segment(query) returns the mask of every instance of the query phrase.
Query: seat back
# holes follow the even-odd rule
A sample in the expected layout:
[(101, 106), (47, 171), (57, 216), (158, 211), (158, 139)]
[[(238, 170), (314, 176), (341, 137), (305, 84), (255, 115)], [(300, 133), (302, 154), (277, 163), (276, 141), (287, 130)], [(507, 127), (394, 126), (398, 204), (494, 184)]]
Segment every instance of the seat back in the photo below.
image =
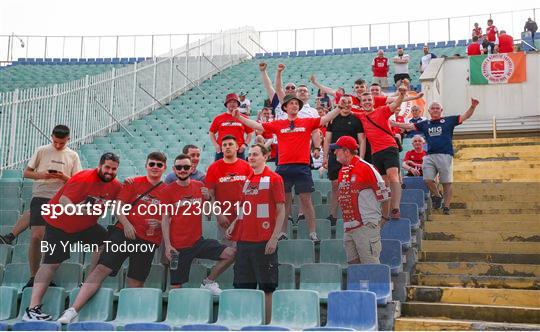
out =
[(14, 318), (17, 314), (17, 305), (18, 293), (16, 288), (5, 286), (0, 286), (0, 303), (2, 304), (0, 307), (0, 321), (9, 319)]
[(328, 299), (327, 327), (335, 327), (352, 328), (356, 330), (377, 330), (377, 312), (376, 297), (373, 292), (359, 291), (339, 291), (330, 293)]
[(402, 219), (396, 220), (392, 220), (384, 224), (383, 228), (381, 230), (381, 239), (390, 239), (399, 240), (404, 248), (409, 248), (411, 244), (411, 232), (410, 223), (409, 219)]
[[(100, 288), (84, 306), (79, 310), (78, 315), (78, 321), (108, 321), (113, 319), (113, 311), (114, 291), (109, 288)], [(80, 288), (74, 288), (70, 293), (70, 306), (73, 305), (74, 301), (80, 290)]]
[(295, 266), (295, 268), (299, 268), (302, 264), (311, 263), (315, 262), (315, 255), (313, 242), (310, 240), (284, 240), (279, 242), (278, 247), (278, 257), (280, 263), (289, 263)]
[(320, 263), (336, 263), (340, 264), (342, 268), (347, 267), (347, 260), (345, 250), (343, 243), (343, 240), (337, 239), (333, 240), (322, 240), (320, 244)]
[[(52, 316), (52, 320), (56, 320), (65, 309), (66, 297), (66, 293), (64, 289), (60, 287), (48, 287), (47, 291), (43, 297), (42, 302), (43, 305), (42, 310)], [(22, 319), (26, 309), (30, 303), (32, 292), (32, 288), (28, 287), (23, 290), (22, 295), (18, 318), (18, 319)]]
[(369, 291), (374, 292), (377, 297), (378, 303), (382, 304), (386, 304), (389, 299), (391, 299), (391, 275), (389, 266), (382, 264), (354, 264), (348, 266), (347, 273), (347, 290), (361, 290), (360, 285), (360, 280), (367, 280), (369, 283)]
[(278, 269), (278, 279), (279, 277), (278, 284), (278, 289), (282, 290), (291, 289), (295, 289), (296, 287), (295, 274), (295, 269), (293, 265), (286, 263), (282, 263), (284, 264), (279, 264)]
[[(168, 299), (167, 315), (165, 322), (175, 326), (190, 324), (208, 323), (212, 321), (213, 311), (213, 301), (211, 292), (209, 290), (198, 288), (180, 288), (178, 289), (174, 289), (169, 292)], [(189, 306), (185, 304), (189, 302)]]
[(380, 259), (380, 263), (384, 264), (389, 266), (392, 274), (397, 274), (403, 270), (402, 262), (402, 248), (400, 240), (383, 239), (381, 240), (382, 248)]
[(322, 298), (327, 298), (328, 292), (337, 290), (341, 290), (342, 280), (342, 274), (340, 264), (322, 263), (314, 263), (312, 264), (305, 264), (301, 266), (300, 273), (300, 289), (313, 290), (319, 292), (319, 296)]
[(161, 320), (162, 305), (161, 300), (162, 293), (161, 290), (153, 288), (123, 288), (119, 294), (118, 307), (116, 320), (123, 321), (135, 321), (156, 322)]
[(263, 325), (265, 320), (264, 297), (264, 292), (260, 290), (244, 289), (229, 289), (222, 292), (220, 296), (220, 303), (218, 313), (217, 325), (223, 325), (233, 329), (238, 329), (243, 326), (254, 325)]
[(278, 290), (273, 293), (272, 302), (272, 314), (271, 325), (286, 326), (296, 330), (312, 327), (320, 325), (320, 313), (319, 296), (316, 291), (308, 290)]

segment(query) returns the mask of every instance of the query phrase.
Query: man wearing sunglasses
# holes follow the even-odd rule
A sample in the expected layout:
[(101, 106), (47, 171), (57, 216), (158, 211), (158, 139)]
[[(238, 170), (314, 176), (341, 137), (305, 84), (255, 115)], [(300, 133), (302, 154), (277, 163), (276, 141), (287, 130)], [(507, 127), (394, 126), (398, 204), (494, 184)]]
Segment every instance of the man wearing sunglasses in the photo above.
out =
[[(192, 261), (197, 258), (219, 261), (212, 269), (208, 277), (202, 281), (201, 287), (209, 290), (215, 295), (222, 293), (215, 279), (233, 263), (236, 251), (234, 248), (225, 245), (214, 239), (203, 239), (202, 234), (202, 212), (200, 208), (204, 202), (210, 200), (211, 196), (202, 182), (189, 179), (192, 168), (191, 159), (188, 155), (181, 154), (175, 158), (174, 171), (178, 180), (168, 185), (164, 191), (163, 203), (179, 207), (172, 210), (167, 210), (163, 219), (163, 236), (165, 248), (165, 255), (168, 260), (172, 260), (173, 254), (178, 257), (178, 265), (176, 269), (171, 266), (170, 273), (171, 288), (178, 288), (188, 281)], [(224, 137), (224, 142), (228, 141)]]
[[(183, 146), (182, 153), (187, 155), (191, 158), (192, 164), (192, 172), (190, 176), (191, 179), (199, 181), (204, 182), (206, 174), (203, 172), (197, 169), (198, 165), (200, 161), (201, 152), (200, 148), (195, 145), (190, 144)], [(176, 181), (177, 178), (175, 173), (173, 172), (166, 176), (165, 181), (166, 185)]]
[(117, 215), (119, 221), (109, 235), (107, 240), (111, 242), (111, 246), (126, 244), (144, 245), (154, 250), (142, 251), (110, 251), (104, 250), (95, 269), (89, 274), (82, 286), (72, 306), (65, 311), (58, 321), (63, 324), (69, 324), (75, 320), (80, 310), (99, 289), (107, 276), (115, 276), (121, 268), (125, 260), (129, 258), (129, 265), (127, 275), (127, 287), (131, 288), (142, 287), (150, 271), (154, 254), (162, 239), (161, 225), (161, 214), (150, 214), (147, 207), (151, 205), (159, 205), (162, 191), (166, 186), (161, 180), (162, 176), (166, 169), (166, 156), (161, 152), (152, 152), (147, 156), (146, 165), (146, 175), (132, 178), (129, 182), (125, 182), (117, 198), (122, 206), (126, 204), (132, 205), (128, 213)]
[[(277, 136), (278, 144), (278, 166), (275, 172), (281, 175), (284, 181), (286, 196), (286, 216), (290, 215), (292, 204), (292, 187), (299, 194), (301, 203), (308, 225), (311, 240), (316, 243), (320, 241), (316, 233), (315, 224), (315, 215), (310, 193), (315, 190), (310, 167), (310, 139), (312, 132), (334, 119), (339, 113), (339, 108), (319, 118), (299, 118), (298, 114), (303, 105), (303, 101), (292, 95), (286, 96), (282, 105), (282, 110), (288, 114), (288, 120), (277, 120), (272, 122), (261, 124), (249, 119), (242, 117), (238, 111), (233, 112), (233, 116), (237, 117), (241, 122), (254, 129), (272, 133)], [(280, 239), (286, 239), (287, 223), (284, 222)]]

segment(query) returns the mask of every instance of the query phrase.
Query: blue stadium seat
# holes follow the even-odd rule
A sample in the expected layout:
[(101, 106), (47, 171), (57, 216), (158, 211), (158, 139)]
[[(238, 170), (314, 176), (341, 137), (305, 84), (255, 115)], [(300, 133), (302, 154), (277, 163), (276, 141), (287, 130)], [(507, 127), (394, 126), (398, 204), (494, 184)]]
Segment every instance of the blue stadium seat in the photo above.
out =
[(446, 47), (455, 47), (456, 45), (456, 41), (452, 40), (450, 41), (448, 41), (446, 45)]
[(365, 280), (369, 281), (369, 291), (374, 292), (377, 298), (377, 303), (380, 305), (385, 305), (392, 299), (391, 280), (391, 274), (389, 266), (382, 264), (354, 264), (348, 266), (347, 273), (347, 290), (361, 290), (359, 282), (361, 280)]
[(192, 324), (188, 325), (185, 325), (175, 329), (175, 330), (184, 331), (229, 331), (231, 330), (227, 327), (222, 325), (210, 324)]
[(386, 50), (388, 52), (393, 52), (397, 50), (395, 49), (397, 49), (395, 45), (389, 45)]
[(129, 58), (120, 58), (120, 60), (119, 60), (121, 64), (129, 64), (130, 62), (129, 63)]
[(403, 189), (419, 189), (423, 191), (426, 195), (429, 195), (429, 190), (427, 186), (424, 181), (423, 177), (409, 177), (405, 176), (404, 178), (403, 176), (403, 184), (405, 188)]
[(53, 64), (59, 64), (61, 63), (61, 59), (59, 58), (53, 58), (52, 61)]
[(96, 64), (103, 64), (105, 63), (103, 58), (96, 58), (95, 63)]
[(57, 322), (49, 321), (32, 321), (26, 322), (23, 321), (15, 323), (12, 327), (12, 331), (61, 331), (61, 324)]
[(298, 52), (294, 51), (290, 51), (292, 52), (289, 52), (289, 56), (292, 57), (296, 57), (298, 56)]
[(351, 53), (354, 54), (358, 54), (360, 53), (360, 49), (357, 47), (353, 48), (351, 48)]
[(337, 48), (339, 49), (334, 49), (333, 52), (334, 55), (339, 55), (343, 54), (343, 52), (341, 48)]
[(145, 59), (147, 58), (141, 57), (137, 57), (137, 60), (135, 61), (139, 62), (143, 62), (147, 60), (149, 60), (152, 58)]
[(354, 331), (356, 330), (351, 328), (335, 327), (316, 327), (312, 328), (308, 328), (303, 330), (304, 331)]
[(285, 57), (289, 56), (289, 52), (281, 52), (280, 55), (281, 57)]
[(405, 249), (410, 248), (411, 244), (411, 234), (410, 221), (407, 219), (401, 219), (397, 220), (391, 220), (385, 224), (381, 230), (381, 239), (390, 239), (399, 240)]
[(115, 329), (114, 325), (110, 323), (106, 322), (77, 322), (75, 323), (71, 323), (67, 325), (67, 331), (114, 331)]
[(419, 228), (420, 224), (419, 214), (418, 210), (418, 205), (414, 203), (401, 203), (400, 205), (400, 209), (401, 217), (410, 220), (411, 229), (415, 230)]
[(427, 44), (429, 48), (434, 48), (436, 44), (435, 42), (428, 42)]
[(290, 331), (290, 329), (286, 327), (275, 326), (269, 325), (259, 325), (257, 326), (246, 326), (241, 328), (240, 331)]
[(307, 56), (314, 56), (315, 54), (315, 50), (308, 50), (307, 52)]
[(382, 248), (380, 259), (380, 263), (384, 264), (389, 266), (391, 270), (391, 273), (395, 275), (403, 271), (402, 258), (402, 248), (400, 240), (383, 239), (381, 240)]
[(317, 56), (321, 56), (325, 54), (324, 50), (323, 49), (319, 49), (315, 51), (315, 55)]
[(415, 44), (407, 44), (406, 49), (408, 50), (412, 50), (416, 49)]
[(351, 54), (351, 49), (349, 48), (343, 48), (342, 52), (344, 53), (342, 54)]
[(307, 55), (306, 51), (299, 51), (298, 54), (299, 57), (303, 57)]
[(8, 329), (8, 324), (1, 322), (0, 323), (0, 331), (7, 331)]
[(328, 310), (326, 327), (333, 328), (351, 328), (355, 330), (365, 330), (372, 331), (378, 329), (377, 316), (376, 297), (373, 292), (355, 291), (339, 291), (337, 292), (330, 292), (328, 300)]
[(112, 63), (112, 59), (110, 58), (104, 58), (103, 61), (104, 64), (110, 64)]
[(424, 215), (426, 209), (425, 196), (424, 192), (422, 190), (418, 189), (406, 189), (402, 191), (401, 203), (413, 203), (417, 204), (420, 215)]
[[(131, 58), (128, 58), (129, 63), (132, 64), (136, 63), (137, 62), (137, 58), (133, 57), (129, 57)], [(261, 58), (262, 57), (262, 53), (258, 53), (261, 54)]]
[(417, 49), (422, 49), (425, 44), (426, 43), (417, 43), (416, 46)]
[(387, 46), (380, 46), (376, 47), (378, 52), (379, 49), (385, 51), (387, 50)]
[(129, 323), (124, 326), (124, 331), (172, 331), (172, 327), (170, 325), (163, 323)]
[(273, 52), (271, 55), (272, 58), (276, 58), (280, 57), (280, 52)]
[(255, 54), (255, 58), (259, 59), (257, 58), (262, 58), (263, 57), (263, 53), (257, 53)]
[(405, 48), (405, 44), (399, 44), (398, 43), (397, 48), (403, 48), (404, 49)]
[(445, 41), (439, 41), (441, 42), (437, 42), (435, 46), (435, 48), (441, 48), (445, 47), (446, 43)]

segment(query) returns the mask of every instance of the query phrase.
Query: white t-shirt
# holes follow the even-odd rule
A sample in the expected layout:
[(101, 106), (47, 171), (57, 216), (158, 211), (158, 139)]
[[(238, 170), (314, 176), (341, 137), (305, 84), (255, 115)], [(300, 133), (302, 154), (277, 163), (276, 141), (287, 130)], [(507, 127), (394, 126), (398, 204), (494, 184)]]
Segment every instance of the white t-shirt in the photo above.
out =
[[(395, 69), (395, 74), (408, 74), (408, 62), (406, 63), (394, 63)], [(401, 57), (397, 55), (393, 58), (396, 59), (404, 59), (409, 60), (409, 55), (407, 54), (403, 54)]]
[(246, 98), (243, 102), (241, 100), (239, 108), (240, 113), (245, 114), (247, 114), (247, 110), (250, 106), (250, 100)]
[(429, 64), (433, 56), (432, 53), (428, 53), (428, 54), (423, 56), (421, 59), (421, 70), (422, 72), (425, 71)]

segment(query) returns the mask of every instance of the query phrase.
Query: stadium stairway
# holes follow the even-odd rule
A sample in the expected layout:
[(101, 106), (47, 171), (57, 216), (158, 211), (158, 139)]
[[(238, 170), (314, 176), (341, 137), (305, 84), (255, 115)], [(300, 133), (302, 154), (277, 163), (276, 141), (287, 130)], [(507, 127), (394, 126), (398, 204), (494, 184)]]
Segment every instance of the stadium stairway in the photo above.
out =
[(396, 320), (395, 330), (540, 330), (540, 174), (538, 167), (540, 160), (540, 137), (517, 138), (459, 140), (454, 142), (456, 150), (454, 166), (454, 196), (451, 215), (433, 214), (425, 224), (419, 259), (412, 277), (412, 286), (407, 287), (407, 302), (402, 303), (402, 316)]

